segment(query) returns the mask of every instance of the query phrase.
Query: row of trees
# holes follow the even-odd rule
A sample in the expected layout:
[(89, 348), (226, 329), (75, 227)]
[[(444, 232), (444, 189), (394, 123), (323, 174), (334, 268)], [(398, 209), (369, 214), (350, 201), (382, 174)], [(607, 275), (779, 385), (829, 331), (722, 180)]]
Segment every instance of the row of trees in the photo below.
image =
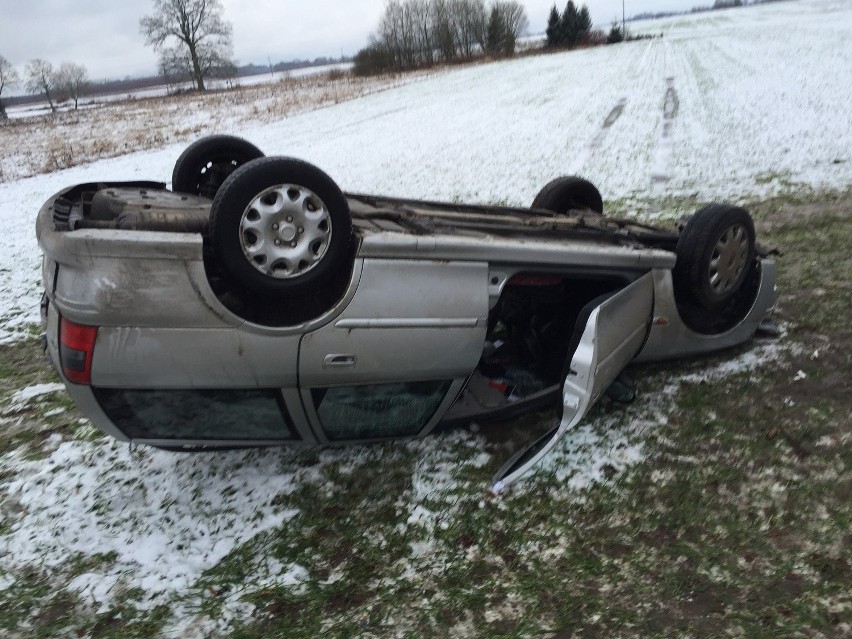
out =
[(592, 29), (592, 20), (587, 6), (583, 5), (578, 9), (573, 0), (569, 0), (564, 11), (561, 16), (555, 4), (551, 10), (546, 31), (546, 46), (551, 48), (558, 47), (573, 47), (583, 42)]
[[(140, 30), (146, 41), (159, 55), (159, 74), (170, 84), (191, 79), (197, 90), (206, 90), (205, 80), (212, 77), (229, 79), (235, 77), (237, 71), (232, 55), (231, 24), (224, 19), (221, 0), (153, 0), (153, 12), (140, 20)], [(72, 98), (76, 109), (79, 98), (88, 83), (86, 69), (78, 64), (65, 63), (56, 71), (47, 60), (37, 59), (27, 63), (25, 75), (26, 89), (32, 93), (44, 94), (52, 110), (56, 111), (56, 103)], [(0, 57), (0, 99), (3, 89), (20, 82), (20, 75), (5, 58)], [(6, 119), (5, 109), (0, 101), (0, 118)]]
[[(191, 78), (198, 90), (205, 91), (205, 79), (211, 77), (232, 78), (237, 72), (232, 58), (231, 25), (224, 19), (221, 0), (154, 0), (154, 12), (140, 20), (140, 29), (148, 44), (158, 52), (160, 57), (159, 72), (169, 83)], [(89, 84), (86, 67), (73, 63), (64, 63), (56, 70), (50, 62), (43, 59), (34, 59), (27, 63), (23, 77), (27, 91), (33, 94), (43, 94), (55, 113), (57, 103), (73, 98), (75, 110), (81, 96)], [(8, 60), (0, 55), (0, 119), (6, 119), (7, 115), (2, 100), (3, 90), (21, 82), (21, 76)]]
[(546, 48), (571, 48), (581, 45), (589, 45), (596, 46), (604, 43), (611, 44), (621, 42), (627, 38), (627, 34), (621, 24), (613, 23), (610, 32), (606, 36), (602, 30), (593, 30), (590, 12), (585, 4), (578, 8), (573, 1), (569, 0), (563, 13), (561, 15), (555, 4), (551, 9), (546, 30)]
[(518, 39), (530, 24), (523, 5), (513, 0), (494, 0), (488, 9), (483, 0), (389, 0), (376, 32), (371, 38), (369, 45), (355, 55), (355, 73), (366, 74), (405, 70), (470, 58), (478, 54), (497, 55), (513, 55)]
[[(25, 89), (32, 94), (44, 94), (52, 111), (56, 111), (57, 103), (72, 99), (77, 110), (80, 98), (88, 86), (88, 74), (85, 67), (75, 63), (65, 62), (57, 69), (49, 62), (43, 59), (35, 59), (29, 61), (26, 65), (23, 78)], [(21, 83), (21, 77), (12, 64), (0, 54), (0, 119), (6, 119), (7, 115), (2, 100), (2, 94), (4, 89)]]

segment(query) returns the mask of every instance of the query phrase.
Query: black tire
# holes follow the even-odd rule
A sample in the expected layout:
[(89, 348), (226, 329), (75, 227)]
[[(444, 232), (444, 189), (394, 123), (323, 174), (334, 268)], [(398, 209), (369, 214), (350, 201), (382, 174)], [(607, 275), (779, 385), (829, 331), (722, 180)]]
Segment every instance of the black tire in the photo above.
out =
[(563, 176), (553, 180), (543, 187), (533, 200), (531, 209), (546, 209), (562, 215), (570, 210), (588, 209), (596, 213), (603, 214), (603, 202), (600, 192), (592, 183), (585, 179), (573, 176)]
[(680, 234), (676, 249), (677, 260), (673, 273), (675, 296), (682, 301), (695, 304), (709, 311), (719, 310), (738, 293), (747, 279), (755, 259), (755, 233), (753, 221), (746, 210), (730, 205), (713, 203), (699, 210), (691, 217)]
[(232, 281), (261, 297), (261, 301), (276, 302), (288, 296), (316, 293), (316, 287), (327, 284), (332, 277), (348, 270), (339, 268), (348, 255), (352, 225), (347, 200), (333, 180), (317, 167), (296, 159), (280, 157), (269, 157), (253, 161), (235, 170), (225, 181), (213, 201), (208, 239), (213, 251), (214, 258)]
[(212, 199), (226, 178), (238, 167), (250, 161), (264, 156), (263, 152), (251, 143), (241, 138), (227, 135), (215, 135), (200, 139), (188, 146), (178, 158), (173, 169), (172, 191), (204, 196)]

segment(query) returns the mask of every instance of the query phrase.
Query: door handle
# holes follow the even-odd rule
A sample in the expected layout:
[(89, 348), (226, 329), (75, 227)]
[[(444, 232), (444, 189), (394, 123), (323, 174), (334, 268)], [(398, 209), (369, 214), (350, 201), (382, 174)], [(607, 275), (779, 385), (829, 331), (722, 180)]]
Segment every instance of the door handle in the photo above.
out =
[(347, 368), (354, 367), (356, 363), (356, 358), (354, 355), (346, 354), (329, 354), (324, 357), (323, 366), (325, 368)]

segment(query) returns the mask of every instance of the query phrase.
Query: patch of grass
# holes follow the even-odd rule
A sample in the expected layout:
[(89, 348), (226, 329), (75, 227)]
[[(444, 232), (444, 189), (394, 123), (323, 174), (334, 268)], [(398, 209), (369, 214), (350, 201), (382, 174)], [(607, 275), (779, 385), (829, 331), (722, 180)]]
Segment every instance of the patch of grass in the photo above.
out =
[(67, 576), (70, 579), (85, 573), (94, 571), (107, 565), (112, 564), (116, 561), (118, 555), (114, 552), (98, 553), (91, 555), (85, 555), (81, 554), (74, 557), (66, 564)]
[(28, 330), (29, 336), (13, 344), (0, 344), (0, 412), (4, 412), (6, 422), (0, 432), (0, 455), (14, 450), (22, 451), (27, 458), (36, 459), (44, 456), (43, 445), (52, 436), (70, 437), (75, 436), (98, 438), (103, 436), (87, 425), (68, 394), (61, 390), (32, 398), (20, 407), (11, 407), (9, 403), (15, 392), (35, 385), (60, 383), (59, 378), (41, 348), (38, 328)]
[(75, 596), (62, 590), (57, 591), (49, 578), (34, 569), (17, 573), (13, 589), (0, 591), (0, 627), (8, 637), (23, 636), (37, 638), (47, 638), (56, 636), (70, 625), (75, 614), (75, 609), (78, 602)]
[(47, 381), (51, 381), (50, 369), (40, 345), (39, 338), (35, 336), (31, 336), (11, 344), (0, 344), (0, 378), (4, 392), (10, 388), (17, 388)]
[(109, 610), (100, 614), (89, 624), (78, 629), (78, 635), (91, 637), (93, 639), (129, 639), (154, 637), (158, 636), (165, 623), (172, 617), (171, 607), (164, 605), (157, 606), (151, 610), (139, 610), (131, 604), (114, 606)]

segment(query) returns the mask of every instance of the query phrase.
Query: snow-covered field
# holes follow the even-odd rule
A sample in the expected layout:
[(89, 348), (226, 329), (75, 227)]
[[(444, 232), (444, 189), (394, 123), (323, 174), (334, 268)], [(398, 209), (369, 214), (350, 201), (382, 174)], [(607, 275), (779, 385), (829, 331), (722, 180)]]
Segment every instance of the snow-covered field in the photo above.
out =
[[(448, 71), (411, 84), (268, 123), (222, 119), (220, 131), (245, 136), (270, 154), (299, 156), (325, 169), (345, 190), (451, 200), (529, 204), (538, 189), (554, 176), (576, 172), (598, 183), (607, 201), (647, 213), (677, 214), (666, 197), (733, 200), (777, 193), (849, 188), (852, 183), (852, 133), (848, 106), (852, 101), (852, 5), (838, 0), (804, 0), (634, 25), (663, 38), (562, 54), (527, 58)], [(323, 492), (329, 466), (345, 474), (377, 464), (411, 463), (411, 486), (396, 498), (415, 537), (402, 578), (415, 581), (440, 564), (428, 542), (431, 528), (450, 525), (461, 490), (477, 490), (459, 477), (483, 464), (479, 437), (465, 431), (387, 450), (365, 449), (321, 453), (318, 462), (282, 451), (242, 452), (186, 458), (149, 450), (130, 450), (102, 440), (65, 441), (58, 435), (46, 441), (45, 459), (27, 460), (14, 451), (0, 457), (3, 503), (15, 503), (14, 521), (0, 525), (0, 593), (13, 592), (24, 569), (56, 573), (58, 586), (105, 610), (133, 586), (137, 608), (170, 605), (173, 636), (184, 636), (190, 626), (208, 631), (248, 617), (254, 609), (239, 597), (270, 584), (298, 589), (315, 578), (303, 563), (280, 564), (256, 555), (246, 567), (245, 589), (229, 592), (218, 619), (200, 622), (199, 580), (226, 555), (266, 531), (288, 526), (299, 531), (302, 512), (286, 500), (294, 487), (315, 484)], [(168, 179), (182, 143), (0, 184), (0, 339), (9, 342), (39, 319), (40, 257), (32, 228), (37, 210), (49, 195), (69, 183), (105, 179)], [(564, 481), (559, 490), (578, 493), (607, 477), (602, 468), (620, 470), (642, 459), (642, 433), (666, 418), (666, 398), (631, 409), (634, 422), (617, 429), (603, 418), (582, 428), (550, 458), (544, 469)], [(12, 424), (56, 389), (25, 389), (9, 399), (0, 427)], [(112, 551), (112, 561), (71, 576), (69, 559)], [(757, 351), (730, 372), (757, 366), (773, 353)], [(10, 153), (0, 127), (0, 163)], [(183, 115), (189, 128), (196, 115)]]
[(257, 82), (231, 90), (179, 95), (156, 95), (127, 100), (102, 101), (83, 105), (78, 111), (63, 109), (49, 117), (20, 117), (6, 121), (0, 132), (4, 142), (0, 155), (0, 183), (89, 163), (138, 151), (158, 149), (170, 144), (191, 141), (207, 133), (275, 122), (306, 112), (423, 79), (434, 73), (427, 70), (406, 75), (359, 78), (343, 72), (318, 76), (282, 76), (273, 80), (266, 76), (253, 78)]
[[(280, 82), (295, 78), (302, 78), (337, 72), (349, 72), (354, 64), (350, 62), (303, 67), (284, 71), (246, 76), (227, 80), (213, 79), (206, 82), (207, 90), (227, 89), (237, 87), (247, 87), (274, 82)], [(96, 108), (110, 102), (149, 98), (160, 98), (165, 97), (176, 90), (189, 91), (193, 89), (193, 83), (186, 82), (173, 86), (165, 85), (102, 95), (82, 97), (78, 103), (78, 108)], [(50, 114), (50, 108), (47, 102), (6, 108), (9, 119), (16, 119)], [(69, 101), (58, 106), (61, 111), (72, 111), (73, 103)]]

